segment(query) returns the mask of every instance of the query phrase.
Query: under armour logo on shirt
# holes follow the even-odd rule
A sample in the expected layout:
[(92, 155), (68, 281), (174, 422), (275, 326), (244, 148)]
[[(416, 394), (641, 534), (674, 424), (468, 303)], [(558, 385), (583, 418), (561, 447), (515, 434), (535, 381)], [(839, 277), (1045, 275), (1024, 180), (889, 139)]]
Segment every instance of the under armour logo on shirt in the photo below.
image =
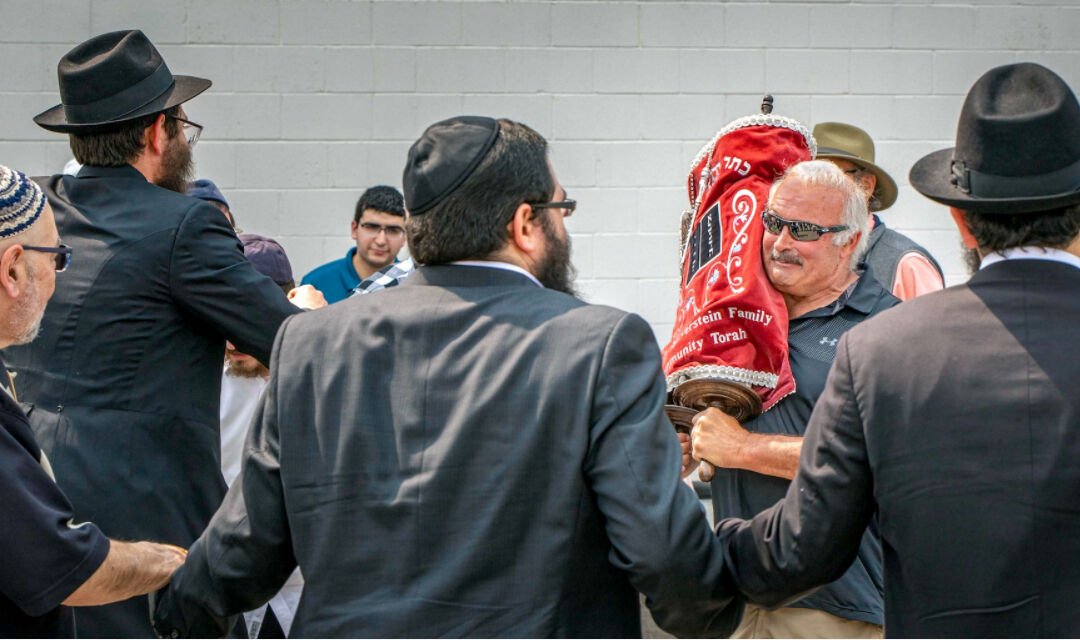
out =
[(833, 347), (835, 347), (839, 339), (831, 339), (827, 337), (822, 337), (819, 344), (823, 345), (827, 345)]

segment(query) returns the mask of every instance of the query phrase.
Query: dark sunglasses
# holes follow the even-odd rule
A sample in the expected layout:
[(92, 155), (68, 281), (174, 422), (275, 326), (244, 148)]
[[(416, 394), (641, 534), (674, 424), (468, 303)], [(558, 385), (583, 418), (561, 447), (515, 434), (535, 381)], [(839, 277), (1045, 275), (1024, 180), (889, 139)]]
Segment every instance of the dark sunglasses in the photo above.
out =
[(538, 203), (528, 203), (533, 209), (562, 209), (564, 217), (568, 217), (575, 211), (577, 203), (576, 200), (570, 199), (558, 202)]
[(798, 241), (817, 241), (823, 234), (840, 232), (848, 229), (848, 225), (840, 225), (828, 227), (823, 227), (806, 221), (793, 221), (781, 218), (767, 208), (762, 211), (762, 221), (765, 228), (770, 234), (780, 235), (784, 227), (788, 227), (791, 237)]
[(55, 254), (55, 270), (58, 272), (64, 272), (70, 264), (72, 256), (72, 247), (61, 244), (56, 247), (41, 247), (37, 246), (21, 245), (24, 250), (27, 250)]

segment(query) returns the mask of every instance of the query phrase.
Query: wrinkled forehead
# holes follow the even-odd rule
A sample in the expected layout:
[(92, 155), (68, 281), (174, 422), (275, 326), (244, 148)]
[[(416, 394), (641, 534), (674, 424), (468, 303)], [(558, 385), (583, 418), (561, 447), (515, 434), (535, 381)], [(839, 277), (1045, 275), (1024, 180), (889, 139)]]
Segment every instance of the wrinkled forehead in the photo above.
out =
[(799, 176), (788, 176), (773, 188), (768, 208), (778, 215), (786, 219), (808, 221), (827, 226), (838, 225), (843, 214), (844, 196), (842, 191), (832, 186), (811, 183)]

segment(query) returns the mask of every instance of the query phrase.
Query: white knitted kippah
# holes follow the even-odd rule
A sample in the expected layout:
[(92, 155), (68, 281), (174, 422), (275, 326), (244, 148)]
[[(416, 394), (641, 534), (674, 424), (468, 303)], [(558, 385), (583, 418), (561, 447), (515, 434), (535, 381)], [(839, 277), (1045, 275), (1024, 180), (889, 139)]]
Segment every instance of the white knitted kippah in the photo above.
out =
[(44, 209), (46, 198), (40, 186), (19, 171), (0, 165), (0, 238), (7, 238), (23, 232), (36, 222)]

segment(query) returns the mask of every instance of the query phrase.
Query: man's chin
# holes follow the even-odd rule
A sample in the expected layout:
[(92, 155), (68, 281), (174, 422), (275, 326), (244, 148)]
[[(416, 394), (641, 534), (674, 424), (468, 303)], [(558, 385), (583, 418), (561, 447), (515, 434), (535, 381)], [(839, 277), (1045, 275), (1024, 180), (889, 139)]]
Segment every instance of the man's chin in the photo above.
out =
[(770, 280), (775, 281), (783, 281), (802, 271), (802, 265), (795, 264), (776, 261), (771, 261), (766, 266), (766, 272)]
[(386, 267), (394, 262), (394, 255), (388, 252), (381, 254), (374, 254), (369, 252), (365, 254), (365, 262), (376, 271)]

